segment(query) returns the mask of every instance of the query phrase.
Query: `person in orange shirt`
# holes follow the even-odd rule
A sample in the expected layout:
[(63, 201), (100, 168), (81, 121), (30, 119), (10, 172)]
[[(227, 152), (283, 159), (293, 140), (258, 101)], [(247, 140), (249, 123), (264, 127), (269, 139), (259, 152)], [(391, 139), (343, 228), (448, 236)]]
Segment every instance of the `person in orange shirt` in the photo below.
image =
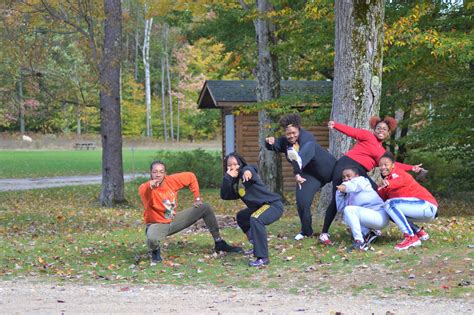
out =
[[(186, 172), (169, 175), (166, 174), (166, 165), (161, 161), (153, 161), (150, 166), (150, 172), (151, 180), (144, 183), (139, 187), (138, 191), (144, 206), (144, 219), (146, 227), (147, 244), (151, 251), (151, 264), (154, 265), (162, 261), (160, 250), (160, 243), (168, 236), (176, 233), (190, 226), (202, 218), (204, 221), (215, 242), (215, 251), (234, 252), (242, 252), (242, 248), (228, 245), (220, 236), (219, 229), (213, 208), (208, 204), (201, 201), (199, 190), (199, 185), (196, 176), (191, 172)], [(194, 194), (195, 199), (193, 207), (177, 212), (176, 211), (178, 204), (178, 191), (185, 187), (189, 187), (190, 191)]]

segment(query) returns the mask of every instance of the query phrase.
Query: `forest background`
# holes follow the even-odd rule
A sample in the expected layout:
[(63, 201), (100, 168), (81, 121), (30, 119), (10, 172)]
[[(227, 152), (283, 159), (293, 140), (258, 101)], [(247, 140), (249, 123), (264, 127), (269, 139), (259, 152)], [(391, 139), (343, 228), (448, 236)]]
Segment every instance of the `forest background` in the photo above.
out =
[[(122, 0), (122, 44), (120, 85), (122, 132), (125, 137), (151, 137), (168, 142), (215, 139), (220, 137), (220, 112), (216, 110), (199, 111), (196, 104), (199, 92), (206, 80), (231, 80), (254, 79), (257, 54), (253, 22), (256, 10), (243, 10), (240, 1), (156, 1)], [(430, 188), (440, 194), (464, 196), (472, 186), (474, 136), (473, 111), (474, 88), (473, 1), (386, 1), (385, 6), (381, 116), (394, 115), (400, 120), (400, 126), (389, 145), (401, 160), (411, 162), (422, 161), (432, 174)], [(0, 71), (0, 132), (81, 134), (100, 134), (99, 75), (94, 63), (94, 53), (85, 37), (74, 26), (61, 23), (47, 11), (48, 3), (73, 19), (83, 11), (94, 12), (89, 18), (78, 22), (88, 34), (100, 38), (104, 27), (91, 27), (104, 24), (103, 1), (4, 1), (0, 6), (2, 17), (0, 33), (2, 45)], [(280, 76), (285, 80), (333, 80), (334, 64), (334, 2), (325, 0), (303, 1), (286, 1), (271, 1), (275, 8), (269, 17), (276, 27), (277, 43), (271, 49), (278, 55)], [(291, 104), (308, 101), (296, 96), (292, 99), (275, 100), (264, 105), (279, 113)], [(329, 119), (331, 100), (321, 101), (329, 109), (310, 119), (318, 121)]]

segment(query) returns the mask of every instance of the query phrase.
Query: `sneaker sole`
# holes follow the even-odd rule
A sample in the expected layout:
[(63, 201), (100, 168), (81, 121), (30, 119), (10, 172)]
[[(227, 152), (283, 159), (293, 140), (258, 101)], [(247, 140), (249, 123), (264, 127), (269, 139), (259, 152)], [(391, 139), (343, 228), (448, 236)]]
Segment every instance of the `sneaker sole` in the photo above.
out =
[(401, 248), (395, 247), (396, 250), (400, 251), (405, 250), (411, 247), (413, 247), (420, 246), (421, 244), (421, 240), (420, 242), (419, 240), (405, 247)]
[(422, 241), (425, 241), (429, 239), (430, 238), (429, 235), (425, 235), (421, 237), (418, 238)]
[(371, 237), (366, 241), (368, 242), (365, 242), (366, 246), (368, 246), (378, 238), (378, 237), (379, 236), (375, 235)]
[(265, 267), (269, 265), (269, 263), (265, 264), (257, 265), (249, 265), (249, 267), (258, 268)]

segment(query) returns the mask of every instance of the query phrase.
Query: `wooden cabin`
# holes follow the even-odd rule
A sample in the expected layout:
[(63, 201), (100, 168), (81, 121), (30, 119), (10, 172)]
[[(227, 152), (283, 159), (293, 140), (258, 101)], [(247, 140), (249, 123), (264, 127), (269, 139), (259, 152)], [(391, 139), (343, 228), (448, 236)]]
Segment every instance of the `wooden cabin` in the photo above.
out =
[[(258, 135), (258, 113), (234, 115), (233, 112), (234, 107), (244, 105), (250, 105), (257, 102), (256, 97), (256, 81), (252, 80), (238, 80), (234, 81), (220, 80), (207, 80), (200, 93), (198, 101), (198, 108), (203, 109), (220, 109), (222, 118), (222, 153), (223, 157), (228, 154), (235, 151), (239, 152), (250, 164), (257, 164), (259, 148)], [(332, 82), (324, 81), (281, 81), (281, 95), (284, 96), (298, 93), (320, 95), (324, 93), (331, 93), (332, 89)], [(329, 147), (328, 130), (326, 124), (317, 126), (303, 126), (303, 128), (313, 133), (318, 141), (325, 148)], [(295, 184), (291, 166), (284, 158), (282, 166), (284, 189), (286, 191), (294, 190)]]

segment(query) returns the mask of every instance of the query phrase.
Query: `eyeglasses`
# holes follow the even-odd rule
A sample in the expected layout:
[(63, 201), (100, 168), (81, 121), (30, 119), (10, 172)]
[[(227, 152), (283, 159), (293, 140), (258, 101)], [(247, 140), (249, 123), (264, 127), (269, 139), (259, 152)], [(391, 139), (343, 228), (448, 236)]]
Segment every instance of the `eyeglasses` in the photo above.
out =
[(378, 131), (389, 131), (389, 129), (388, 128), (380, 127), (376, 127), (375, 130)]

